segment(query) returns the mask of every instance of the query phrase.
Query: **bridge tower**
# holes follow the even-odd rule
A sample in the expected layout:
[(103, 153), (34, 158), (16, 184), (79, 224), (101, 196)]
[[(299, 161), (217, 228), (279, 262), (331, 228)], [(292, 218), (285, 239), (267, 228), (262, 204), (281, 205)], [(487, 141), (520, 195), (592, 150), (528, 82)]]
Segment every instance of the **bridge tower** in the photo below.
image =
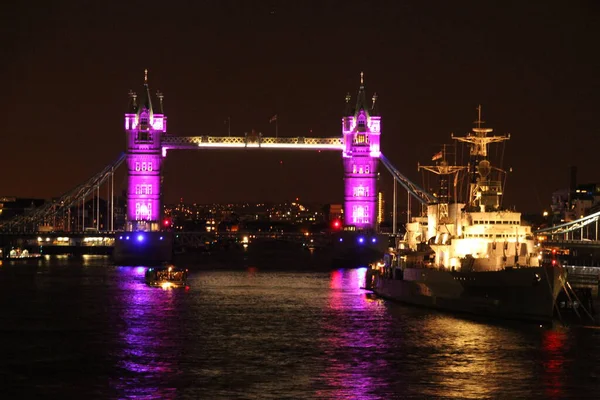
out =
[(344, 221), (346, 226), (355, 226), (357, 230), (375, 229), (376, 225), (377, 197), (377, 172), (380, 149), (381, 122), (376, 107), (377, 94), (373, 95), (370, 109), (367, 104), (364, 82), (364, 75), (361, 71), (360, 85), (354, 109), (350, 106), (351, 97), (348, 93), (346, 97), (346, 110), (345, 115), (342, 119), (342, 127), (344, 147), (343, 154), (345, 188), (344, 209)]
[(140, 96), (133, 92), (129, 91), (129, 104), (125, 119), (126, 140), (127, 144), (126, 155), (128, 178), (127, 203), (127, 231), (156, 231), (160, 230), (161, 208), (161, 135), (166, 132), (166, 117), (163, 111), (163, 96), (158, 91), (156, 96), (159, 106), (156, 111), (153, 107), (148, 81), (147, 69), (145, 70), (144, 81), (144, 86)]

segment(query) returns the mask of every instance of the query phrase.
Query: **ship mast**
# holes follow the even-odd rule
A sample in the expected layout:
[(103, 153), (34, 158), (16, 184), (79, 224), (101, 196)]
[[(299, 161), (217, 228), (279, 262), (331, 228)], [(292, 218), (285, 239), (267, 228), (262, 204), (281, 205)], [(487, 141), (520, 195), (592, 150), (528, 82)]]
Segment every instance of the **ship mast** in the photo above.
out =
[[(450, 175), (455, 174), (454, 187), (456, 190), (457, 179), (459, 171), (466, 168), (465, 166), (453, 166), (449, 165), (446, 159), (446, 145), (443, 145), (442, 150), (432, 157), (432, 161), (437, 161), (436, 165), (422, 165), (418, 164), (418, 172), (422, 169), (433, 173), (439, 176), (439, 192), (437, 196), (439, 201), (438, 216), (440, 222), (447, 222), (450, 195), (449, 186), (449, 179)], [(455, 195), (455, 202), (456, 200), (456, 193)]]
[(488, 158), (488, 144), (500, 142), (510, 139), (510, 135), (498, 136), (486, 136), (494, 130), (490, 128), (482, 128), (481, 126), (485, 121), (481, 120), (482, 108), (480, 104), (476, 109), (478, 110), (478, 118), (474, 123), (478, 126), (472, 129), (473, 132), (464, 137), (459, 137), (451, 136), (453, 139), (470, 144), (470, 160), (468, 169), (470, 177), (469, 199), (468, 205), (471, 207), (477, 207), (482, 212), (487, 210), (498, 209), (499, 205), (499, 198), (502, 194), (502, 187), (500, 181), (490, 181), (489, 176), (492, 168)]

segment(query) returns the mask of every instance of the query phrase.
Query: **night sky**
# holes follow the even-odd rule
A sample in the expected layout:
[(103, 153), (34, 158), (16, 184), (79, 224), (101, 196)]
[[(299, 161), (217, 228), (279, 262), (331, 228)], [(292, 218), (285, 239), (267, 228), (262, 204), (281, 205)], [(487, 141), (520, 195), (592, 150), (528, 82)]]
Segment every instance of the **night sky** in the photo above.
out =
[[(472, 128), (478, 103), (483, 105), (483, 118), (498, 134), (509, 133), (503, 168), (514, 168), (507, 181), (505, 204), (530, 213), (549, 207), (551, 191), (568, 186), (568, 166), (577, 165), (579, 182), (600, 182), (598, 163), (599, 133), (600, 3), (596, 1), (297, 1), (170, 1), (78, 2), (9, 2), (0, 12), (0, 108), (2, 115), (0, 196), (57, 197), (103, 168), (125, 148), (123, 121), (130, 89), (141, 92), (144, 68), (148, 68), (150, 88), (164, 93), (170, 133), (182, 136), (227, 135), (226, 119), (230, 115), (232, 136), (255, 129), (266, 135), (275, 135), (268, 118), (278, 113), (280, 136), (340, 137), (345, 93), (357, 94), (360, 71), (364, 71), (368, 96), (377, 91), (382, 119), (382, 151), (406, 176), (421, 184), (416, 162), (428, 163), (443, 143), (451, 143), (450, 134), (463, 135)], [(171, 151), (165, 163), (165, 201), (198, 202), (280, 201), (297, 197), (306, 202), (341, 202), (343, 194), (342, 163), (338, 152), (222, 150)], [(381, 187), (391, 201), (392, 178), (381, 166)], [(126, 183), (122, 172), (115, 183), (122, 188)]]

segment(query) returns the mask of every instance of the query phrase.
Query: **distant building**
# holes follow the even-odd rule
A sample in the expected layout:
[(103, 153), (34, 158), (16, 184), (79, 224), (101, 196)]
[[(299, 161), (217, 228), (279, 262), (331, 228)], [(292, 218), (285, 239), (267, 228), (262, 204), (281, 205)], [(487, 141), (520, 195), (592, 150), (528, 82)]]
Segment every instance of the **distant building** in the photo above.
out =
[(589, 183), (587, 184), (574, 185), (573, 190), (563, 189), (553, 192), (551, 208), (552, 210), (553, 223), (566, 222), (576, 220), (590, 214), (600, 211), (600, 183)]
[(343, 209), (341, 204), (331, 204), (329, 208), (329, 221), (332, 221), (336, 219), (342, 219), (343, 215)]
[(44, 199), (25, 198), (9, 197), (0, 197), (0, 221), (7, 221), (16, 216), (25, 214), (42, 205), (46, 202)]

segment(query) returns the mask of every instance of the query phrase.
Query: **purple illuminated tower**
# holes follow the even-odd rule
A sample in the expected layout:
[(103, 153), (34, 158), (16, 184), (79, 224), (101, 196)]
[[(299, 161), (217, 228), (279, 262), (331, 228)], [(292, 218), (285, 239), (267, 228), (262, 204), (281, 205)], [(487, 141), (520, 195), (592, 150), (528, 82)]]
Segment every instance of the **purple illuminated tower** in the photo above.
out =
[(343, 159), (344, 165), (345, 195), (344, 218), (346, 226), (355, 226), (358, 230), (374, 229), (376, 225), (377, 197), (377, 176), (378, 160), (380, 153), (380, 118), (377, 114), (375, 107), (377, 95), (373, 95), (372, 99), (373, 103), (370, 109), (367, 105), (363, 74), (361, 71), (361, 83), (357, 97), (356, 107), (352, 109), (350, 105), (351, 98), (349, 93), (346, 97), (347, 108), (346, 115), (342, 119), (342, 125), (344, 144)]
[(127, 231), (156, 231), (160, 229), (161, 207), (161, 136), (166, 130), (166, 117), (163, 112), (162, 102), (163, 98), (162, 94), (156, 93), (159, 104), (158, 113), (153, 109), (147, 77), (147, 70), (145, 70), (144, 85), (143, 91), (139, 97), (131, 90), (128, 111), (125, 115), (125, 126), (127, 141), (128, 190), (127, 195)]

